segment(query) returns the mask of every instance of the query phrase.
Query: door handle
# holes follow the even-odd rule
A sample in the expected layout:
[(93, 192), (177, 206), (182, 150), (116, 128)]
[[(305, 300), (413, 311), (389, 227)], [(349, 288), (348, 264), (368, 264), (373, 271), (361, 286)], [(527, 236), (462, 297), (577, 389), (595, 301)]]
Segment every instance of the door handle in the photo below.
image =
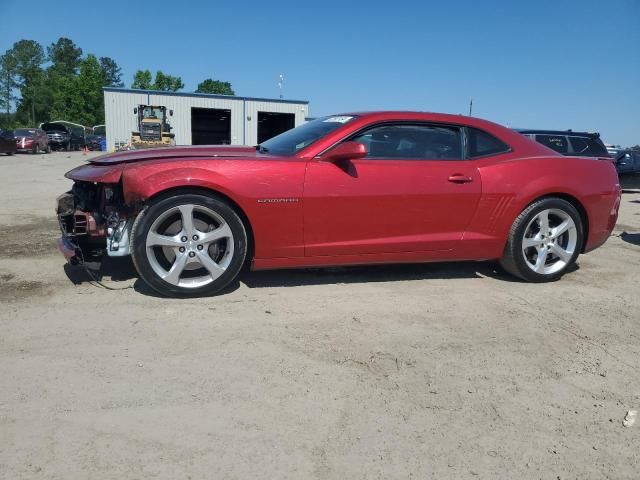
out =
[(462, 174), (454, 174), (450, 176), (449, 175), (448, 181), (454, 183), (461, 184), (465, 183), (469, 183), (473, 181), (473, 178)]

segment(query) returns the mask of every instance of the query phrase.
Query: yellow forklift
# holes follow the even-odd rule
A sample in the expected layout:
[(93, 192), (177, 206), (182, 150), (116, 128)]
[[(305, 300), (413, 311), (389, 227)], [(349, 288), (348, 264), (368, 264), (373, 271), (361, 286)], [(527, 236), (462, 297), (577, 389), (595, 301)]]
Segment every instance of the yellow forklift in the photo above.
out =
[[(167, 111), (166, 106), (140, 105), (132, 111), (137, 117), (138, 131), (132, 132), (131, 146), (135, 148), (151, 148), (169, 146), (175, 145), (175, 135), (171, 132), (171, 127), (167, 120)], [(169, 110), (169, 116), (173, 116), (173, 110)]]

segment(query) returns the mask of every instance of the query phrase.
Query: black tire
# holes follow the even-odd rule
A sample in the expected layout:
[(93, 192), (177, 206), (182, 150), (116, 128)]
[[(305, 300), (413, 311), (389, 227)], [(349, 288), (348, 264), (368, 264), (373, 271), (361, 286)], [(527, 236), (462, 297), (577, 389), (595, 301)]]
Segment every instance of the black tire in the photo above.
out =
[[(582, 249), (584, 238), (584, 226), (580, 215), (574, 206), (566, 200), (555, 197), (549, 197), (535, 201), (520, 213), (512, 225), (500, 264), (509, 273), (523, 280), (538, 283), (554, 281), (562, 277), (574, 264)], [(522, 248), (525, 237), (525, 231), (535, 217), (545, 210), (554, 210), (563, 212), (573, 220), (577, 236), (576, 243), (571, 256), (564, 266), (557, 271), (550, 273), (537, 273), (529, 265)]]
[(5, 154), (8, 156), (12, 156), (14, 153), (15, 152), (9, 151)]
[(48, 154), (50, 154), (52, 150), (50, 145), (48, 144), (47, 144), (45, 149), (45, 153)]
[[(247, 257), (247, 230), (242, 220), (235, 210), (222, 199), (197, 193), (184, 193), (162, 198), (144, 207), (135, 220), (131, 232), (131, 250), (133, 262), (140, 276), (149, 286), (162, 295), (181, 298), (211, 295), (221, 291), (235, 280), (241, 271)], [(201, 206), (210, 210), (221, 217), (231, 230), (233, 237), (229, 242), (233, 242), (233, 253), (224, 273), (207, 285), (195, 287), (185, 287), (168, 283), (153, 268), (148, 257), (146, 244), (149, 232), (155, 221), (166, 212), (179, 206), (190, 204), (196, 206)]]
[(65, 146), (65, 148), (64, 146), (66, 152), (70, 152), (71, 150), (71, 142), (68, 142)]
[(35, 141), (31, 151), (32, 155), (34, 155), (38, 154), (38, 143), (36, 142)]

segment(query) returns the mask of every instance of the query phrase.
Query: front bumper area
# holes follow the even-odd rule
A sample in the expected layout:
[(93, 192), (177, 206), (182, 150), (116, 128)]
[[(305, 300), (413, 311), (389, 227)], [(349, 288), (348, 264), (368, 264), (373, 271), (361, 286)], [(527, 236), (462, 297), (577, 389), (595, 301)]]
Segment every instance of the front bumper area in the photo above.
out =
[(57, 217), (61, 235), (57, 242), (58, 248), (68, 262), (74, 265), (83, 263), (101, 256), (105, 243), (104, 234), (104, 229), (98, 225), (94, 217), (90, 213), (82, 211), (76, 208), (69, 209), (70, 204), (72, 205), (73, 200), (69, 198), (70, 194), (65, 194), (58, 199)]
[(70, 264), (75, 265), (82, 263), (82, 254), (78, 250), (80, 248), (67, 237), (61, 236), (57, 241), (58, 248), (65, 258)]
[[(61, 235), (58, 241), (58, 248), (69, 263), (78, 264), (100, 260), (106, 254), (110, 256), (125, 256), (130, 254), (129, 236), (132, 223), (132, 218), (121, 218), (117, 210), (100, 207), (96, 209), (86, 206), (87, 198), (96, 203), (91, 191), (89, 196), (81, 190), (68, 192), (58, 197), (57, 202), (56, 213)], [(98, 202), (102, 206), (102, 201)]]

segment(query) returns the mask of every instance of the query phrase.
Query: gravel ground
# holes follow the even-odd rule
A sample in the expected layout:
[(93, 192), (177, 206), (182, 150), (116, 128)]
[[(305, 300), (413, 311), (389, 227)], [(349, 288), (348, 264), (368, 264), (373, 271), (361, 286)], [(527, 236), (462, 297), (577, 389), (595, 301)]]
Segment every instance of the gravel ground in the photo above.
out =
[(192, 300), (159, 299), (137, 279), (129, 261), (111, 262), (103, 266), (103, 282), (118, 292), (99, 287), (81, 270), (67, 267), (55, 248), (54, 200), (71, 184), (62, 174), (85, 159), (81, 153), (0, 157), (4, 180), (0, 195), (0, 473), (2, 479), (202, 478), (251, 479), (466, 478), (591, 478), (640, 479), (640, 422), (627, 428), (621, 423), (628, 410), (640, 409), (640, 193), (625, 193), (617, 230), (604, 247), (580, 258), (578, 268), (554, 284), (534, 285), (518, 282), (486, 263), (434, 264), (247, 273), (231, 292), (217, 297)]

